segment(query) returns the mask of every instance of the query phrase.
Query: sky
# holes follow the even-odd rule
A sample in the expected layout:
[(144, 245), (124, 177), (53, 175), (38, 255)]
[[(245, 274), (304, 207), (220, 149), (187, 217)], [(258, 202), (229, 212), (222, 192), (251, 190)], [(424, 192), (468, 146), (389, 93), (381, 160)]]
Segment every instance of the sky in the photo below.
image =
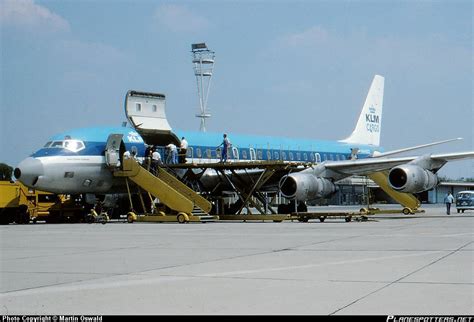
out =
[[(425, 149), (416, 153), (448, 153), (474, 150), (473, 73), (473, 1), (292, 1), (288, 0), (232, 1), (184, 1), (78, 0), (74, 1), (0, 0), (1, 59), (0, 70), (0, 161), (14, 166), (44, 144), (49, 137), (72, 128), (95, 126), (120, 126), (125, 119), (124, 100), (126, 92), (131, 89), (165, 94), (168, 121), (174, 129), (199, 130), (197, 86), (193, 71), (191, 44), (203, 42), (216, 54), (208, 106), (213, 117), (207, 121), (207, 131), (259, 135), (328, 140), (344, 139), (352, 132), (374, 75), (385, 76), (385, 86), (381, 144), (387, 151), (462, 136), (462, 141)], [(449, 162), (439, 173), (450, 178), (474, 177), (474, 161)]]

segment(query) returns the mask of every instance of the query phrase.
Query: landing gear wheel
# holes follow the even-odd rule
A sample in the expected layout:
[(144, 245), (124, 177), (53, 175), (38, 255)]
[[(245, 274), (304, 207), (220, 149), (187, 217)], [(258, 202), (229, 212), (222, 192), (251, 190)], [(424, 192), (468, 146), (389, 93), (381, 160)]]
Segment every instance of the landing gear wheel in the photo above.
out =
[(320, 216), (319, 218), (320, 222), (324, 222), (326, 218), (326, 216)]
[(459, 209), (457, 209), (457, 213), (460, 213), (461, 210)]
[(345, 216), (345, 221), (348, 222), (350, 222), (352, 219), (352, 217), (350, 216), (346, 217)]
[(403, 208), (402, 212), (404, 215), (408, 215), (413, 213), (411, 209), (407, 207)]

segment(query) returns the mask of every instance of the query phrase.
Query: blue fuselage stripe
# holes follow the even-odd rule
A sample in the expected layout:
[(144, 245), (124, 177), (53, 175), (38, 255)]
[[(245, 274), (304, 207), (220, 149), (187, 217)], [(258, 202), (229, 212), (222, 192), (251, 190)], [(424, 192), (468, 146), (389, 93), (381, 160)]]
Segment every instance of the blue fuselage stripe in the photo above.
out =
[[(351, 148), (359, 148), (358, 158), (366, 158), (372, 154), (375, 147), (367, 145), (355, 145), (331, 141), (320, 141), (304, 139), (293, 139), (281, 137), (238, 135), (232, 135), (230, 139), (234, 150), (227, 154), (229, 159), (251, 160), (251, 159), (262, 160), (312, 161), (345, 160), (351, 158)], [(132, 151), (136, 149), (138, 157), (144, 157), (146, 148), (141, 137), (131, 128), (94, 128), (92, 129), (80, 129), (56, 135), (49, 140), (51, 141), (62, 140), (67, 136), (84, 142), (85, 148), (77, 152), (73, 152), (63, 148), (43, 148), (34, 153), (31, 157), (62, 156), (103, 156), (108, 135), (112, 133), (120, 133), (124, 135), (123, 139), (126, 150)], [(218, 133), (189, 132), (179, 131), (179, 138), (184, 136), (190, 144), (188, 150), (188, 157), (199, 159), (219, 159), (220, 155), (216, 152), (222, 142), (222, 134)], [(165, 148), (160, 146), (159, 152), (166, 158)], [(233, 154), (238, 152), (238, 156)]]

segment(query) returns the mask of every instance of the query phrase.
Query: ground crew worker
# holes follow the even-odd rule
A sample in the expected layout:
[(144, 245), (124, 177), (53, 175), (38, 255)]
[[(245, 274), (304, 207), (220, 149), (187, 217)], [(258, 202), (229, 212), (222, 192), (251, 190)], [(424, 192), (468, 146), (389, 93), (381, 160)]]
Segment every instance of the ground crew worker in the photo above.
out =
[(185, 138), (186, 137), (182, 137), (180, 146), (179, 159), (179, 163), (186, 163), (186, 156), (188, 147), (188, 143)]
[(167, 163), (172, 164), (177, 164), (177, 147), (172, 142), (165, 147), (169, 150), (168, 151)]
[(454, 198), (450, 191), (446, 196), (445, 195), (444, 201), (446, 205), (446, 211), (447, 215), (450, 215), (450, 211), (451, 205), (454, 201)]
[(161, 160), (161, 156), (159, 152), (158, 153), (157, 148), (154, 148), (152, 153), (151, 162), (151, 166), (153, 171), (156, 171), (157, 167), (161, 165), (162, 161)]
[(223, 142), (217, 147), (223, 146), (220, 162), (225, 162), (227, 161), (228, 149), (229, 149), (231, 145), (230, 141), (227, 137), (227, 134), (223, 134)]

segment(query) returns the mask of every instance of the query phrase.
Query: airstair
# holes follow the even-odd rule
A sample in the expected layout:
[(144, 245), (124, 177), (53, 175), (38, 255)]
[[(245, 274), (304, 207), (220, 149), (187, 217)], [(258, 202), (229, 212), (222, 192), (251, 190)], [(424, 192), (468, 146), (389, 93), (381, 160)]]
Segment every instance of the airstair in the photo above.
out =
[(398, 192), (394, 190), (389, 186), (388, 179), (388, 171), (379, 171), (381, 172), (376, 172), (368, 175), (369, 178), (379, 185), (381, 189), (385, 192), (392, 198), (404, 207), (402, 211), (405, 215), (413, 214), (420, 211), (417, 209), (421, 206), (420, 202), (413, 194), (409, 193), (404, 193)]
[(127, 181), (127, 188), (129, 180), (133, 182), (146, 192), (159, 199), (160, 203), (171, 209), (171, 213), (167, 214), (160, 212), (157, 214), (144, 214), (140, 216), (131, 211), (127, 216), (128, 222), (139, 221), (151, 221), (156, 222), (177, 221), (181, 223), (192, 221), (202, 222), (215, 221), (219, 217), (208, 215), (213, 205), (207, 200), (162, 168), (157, 167), (155, 176), (143, 167), (135, 160), (135, 159), (132, 158), (123, 160), (122, 167), (113, 171), (114, 177), (124, 177)]

